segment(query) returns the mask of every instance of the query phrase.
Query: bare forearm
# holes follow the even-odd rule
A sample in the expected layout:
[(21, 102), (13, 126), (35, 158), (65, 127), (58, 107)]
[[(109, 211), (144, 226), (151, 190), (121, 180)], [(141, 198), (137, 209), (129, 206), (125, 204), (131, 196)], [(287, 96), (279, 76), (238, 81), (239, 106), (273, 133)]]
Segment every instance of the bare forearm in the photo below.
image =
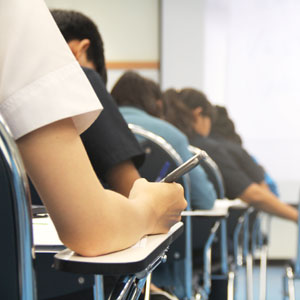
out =
[(298, 213), (296, 209), (291, 206), (286, 204), (282, 202), (272, 193), (256, 184), (252, 184), (246, 189), (240, 197), (244, 201), (258, 209), (278, 216), (284, 218), (297, 222), (298, 220)]
[(136, 180), (140, 178), (140, 175), (131, 160), (127, 160), (127, 161), (122, 162), (112, 168), (107, 172), (106, 179), (107, 183), (108, 183), (110, 188), (115, 191), (127, 197), (128, 197), (133, 184)]
[(116, 193), (104, 190), (93, 171), (87, 156), (79, 138), (70, 120), (65, 120), (55, 124), (50, 125), (24, 137), (18, 142), (25, 164), (28, 173), (36, 187), (53, 220), (59, 234), (63, 242), (72, 249), (84, 255), (93, 255), (105, 253), (128, 247), (150, 231), (153, 226), (151, 215), (151, 211), (146, 210), (142, 205), (138, 206), (130, 200)]

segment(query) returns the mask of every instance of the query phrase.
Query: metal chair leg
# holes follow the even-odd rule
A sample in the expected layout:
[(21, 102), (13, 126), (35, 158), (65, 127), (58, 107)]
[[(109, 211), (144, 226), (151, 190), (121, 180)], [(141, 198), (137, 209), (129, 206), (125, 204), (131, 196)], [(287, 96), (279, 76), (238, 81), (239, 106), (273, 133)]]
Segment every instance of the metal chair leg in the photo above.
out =
[(291, 300), (295, 300), (295, 294), (294, 279), (294, 275), (293, 271), (291, 267), (287, 267), (286, 270), (286, 274), (285, 274), (287, 281), (287, 299)]
[(128, 296), (128, 300), (137, 300), (139, 297), (144, 287), (148, 276), (138, 279), (137, 277), (135, 284), (132, 287), (129, 295)]
[(144, 300), (149, 300), (150, 298), (150, 293), (151, 281), (152, 273), (150, 273), (147, 277), (145, 289), (145, 295)]
[(267, 257), (268, 247), (267, 245), (263, 245), (260, 252), (260, 285), (259, 300), (266, 300), (266, 296), (267, 278)]
[(247, 296), (247, 300), (253, 300), (253, 258), (251, 253), (248, 253), (247, 257), (246, 258), (246, 281)]
[(126, 299), (128, 295), (129, 295), (133, 285), (134, 285), (136, 278), (136, 276), (134, 275), (132, 276), (124, 276), (120, 278), (119, 279), (109, 297), (109, 300), (121, 300)]
[(227, 300), (234, 300), (235, 290), (235, 273), (234, 271), (230, 271), (228, 274), (228, 287)]
[(100, 275), (95, 275), (94, 278), (94, 282), (93, 293), (94, 295), (93, 299), (96, 300), (104, 300), (105, 296), (104, 298), (103, 280), (103, 277)]

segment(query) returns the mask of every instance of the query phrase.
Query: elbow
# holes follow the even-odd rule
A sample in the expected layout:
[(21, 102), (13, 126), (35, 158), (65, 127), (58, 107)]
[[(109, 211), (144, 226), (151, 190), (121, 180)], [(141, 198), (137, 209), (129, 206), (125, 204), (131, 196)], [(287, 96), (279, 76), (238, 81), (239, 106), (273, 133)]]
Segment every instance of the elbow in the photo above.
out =
[(240, 197), (240, 199), (247, 203), (248, 204), (255, 207), (259, 207), (264, 201), (264, 197), (262, 188), (257, 184), (253, 183), (244, 190)]
[(90, 236), (82, 237), (77, 236), (73, 235), (65, 236), (67, 235), (62, 235), (60, 238), (64, 245), (71, 250), (78, 254), (82, 256), (89, 257), (93, 257), (103, 255), (108, 253), (112, 251), (109, 243), (104, 241), (102, 242), (98, 242), (101, 241), (101, 237), (95, 238), (91, 238)]

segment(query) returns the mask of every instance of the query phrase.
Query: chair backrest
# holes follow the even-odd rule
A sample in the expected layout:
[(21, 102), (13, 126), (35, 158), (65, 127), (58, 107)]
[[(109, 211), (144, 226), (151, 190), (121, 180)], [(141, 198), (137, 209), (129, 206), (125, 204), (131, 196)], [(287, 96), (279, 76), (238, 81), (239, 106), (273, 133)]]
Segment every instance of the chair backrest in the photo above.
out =
[[(134, 133), (145, 152), (146, 156), (145, 160), (143, 164), (139, 169), (141, 176), (152, 182), (156, 181), (160, 181), (163, 177), (183, 163), (182, 159), (173, 147), (161, 137), (136, 125), (130, 124), (129, 123), (129, 127), (133, 133)], [(188, 174), (186, 174), (177, 181), (184, 186), (185, 192), (185, 196), (189, 198), (190, 188), (190, 180)]]
[[(129, 125), (130, 130), (134, 133), (145, 152), (146, 156), (145, 160), (139, 171), (140, 175), (150, 181), (159, 181), (167, 174), (183, 163), (183, 161), (174, 148), (161, 137), (136, 125), (130, 124)], [(175, 259), (180, 259), (184, 258), (186, 254), (185, 247), (185, 235), (183, 234), (174, 242), (168, 253), (168, 261)], [(190, 180), (188, 174), (186, 174), (179, 179), (178, 182), (183, 185), (185, 192), (185, 196), (187, 200), (189, 199), (190, 187)]]
[[(207, 174), (208, 178), (213, 184), (217, 194), (218, 199), (223, 199), (225, 196), (225, 191), (223, 179), (222, 175), (217, 165), (211, 158), (211, 157), (207, 156), (206, 158), (201, 160), (200, 164), (203, 168)], [(202, 150), (198, 148), (190, 145), (189, 149), (192, 153), (197, 154), (197, 153)]]
[[(144, 164), (139, 170), (141, 176), (150, 181), (158, 181), (163, 178), (167, 174), (184, 162), (174, 148), (161, 137), (136, 125), (129, 124), (129, 127), (135, 135), (146, 153), (146, 158)], [(191, 247), (192, 243), (191, 238), (192, 234), (191, 229), (191, 218), (189, 216), (184, 219), (185, 229), (184, 233), (173, 243), (168, 252), (168, 259), (167, 263), (178, 260), (184, 259), (185, 297), (188, 299), (192, 298), (192, 249)], [(186, 174), (177, 181), (183, 185), (185, 192), (185, 196), (188, 203), (187, 210), (190, 210), (190, 179), (188, 174)]]
[(33, 250), (30, 200), (27, 180), (23, 165), (16, 145), (12, 138), (8, 128), (0, 115), (0, 188), (1, 198), (0, 202), (1, 208), (0, 228), (1, 242), (0, 252), (2, 257), (1, 268), (0, 298), (14, 300), (36, 300), (35, 282), (33, 266)]

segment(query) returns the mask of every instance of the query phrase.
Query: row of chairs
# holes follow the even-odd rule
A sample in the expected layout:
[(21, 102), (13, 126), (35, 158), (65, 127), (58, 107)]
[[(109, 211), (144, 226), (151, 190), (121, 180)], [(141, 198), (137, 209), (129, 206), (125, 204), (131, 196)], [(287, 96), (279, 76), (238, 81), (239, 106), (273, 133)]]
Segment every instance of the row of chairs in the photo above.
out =
[[(253, 299), (253, 256), (259, 249), (262, 253), (261, 270), (261, 288), (260, 299), (265, 299), (266, 289), (266, 268), (267, 238), (263, 239), (260, 228), (261, 216), (258, 212), (239, 201), (226, 201), (222, 176), (217, 166), (209, 156), (199, 162), (213, 183), (219, 199), (216, 204), (216, 209), (204, 211), (191, 211), (189, 206), (183, 214), (186, 227), (185, 247), (186, 251), (185, 264), (185, 295), (187, 299), (194, 297), (201, 299), (219, 299), (219, 297), (231, 299), (235, 299), (235, 282), (237, 267), (245, 262), (247, 269), (247, 300)], [(130, 128), (140, 141), (147, 155), (146, 162), (141, 170), (141, 174), (149, 180), (155, 180), (165, 162), (169, 162), (171, 170), (181, 163), (175, 150), (162, 138), (135, 125), (129, 124)], [(213, 255), (217, 262), (212, 264), (212, 247), (218, 248), (218, 255)], [(189, 149), (194, 155), (202, 150), (189, 145)], [(188, 179), (179, 182), (184, 185), (186, 191), (189, 192)], [(212, 290), (212, 282), (219, 287)], [(172, 248), (175, 252), (177, 248), (174, 244)], [(199, 268), (195, 270), (194, 266), (200, 264)], [(212, 269), (218, 269), (214, 275)], [(218, 238), (218, 246), (214, 241)], [(231, 246), (227, 249), (228, 241)], [(239, 249), (244, 249), (241, 254)], [(241, 244), (241, 236), (243, 236), (243, 240)]]
[[(189, 209), (183, 214), (184, 227), (184, 234), (180, 235), (183, 230), (181, 222), (166, 235), (160, 235), (147, 241), (147, 249), (143, 252), (138, 260), (129, 259), (132, 255), (136, 256), (137, 247), (128, 249), (129, 253), (120, 252), (122, 260), (110, 255), (96, 259), (81, 258), (67, 249), (55, 255), (55, 267), (63, 271), (88, 274), (95, 274), (95, 299), (103, 299), (103, 292), (100, 275), (117, 275), (121, 277), (112, 293), (110, 299), (137, 299), (149, 275), (160, 263), (166, 261), (166, 254), (169, 260), (184, 259), (185, 263), (185, 295), (187, 299), (214, 299), (217, 291), (225, 291), (227, 299), (234, 299), (235, 289), (236, 270), (242, 263), (246, 263), (247, 275), (247, 300), (253, 299), (252, 274), (253, 256), (260, 250), (262, 277), (261, 299), (265, 299), (265, 287), (267, 239), (262, 236), (260, 229), (261, 218), (259, 213), (250, 208), (240, 205), (239, 200), (229, 203), (225, 200), (217, 201), (219, 206), (219, 214), (215, 209), (213, 214), (202, 212), (194, 212)], [(34, 265), (36, 253), (33, 243), (30, 198), (26, 175), (16, 146), (3, 119), (0, 118), (0, 150), (1, 224), (0, 228), (3, 241), (1, 252), (3, 259), (2, 270), (3, 274), (1, 284), (1, 298), (6, 299), (37, 300)], [(162, 139), (144, 131), (140, 128), (131, 125), (132, 131), (144, 139), (142, 144), (148, 156), (146, 164), (149, 160), (153, 172), (153, 164), (152, 157), (154, 150), (164, 144), (163, 148), (170, 157), (160, 165), (160, 170), (152, 180), (157, 179), (166, 161), (174, 164), (174, 168), (182, 163), (179, 156)], [(215, 177), (216, 184), (220, 198), (224, 198), (224, 191), (222, 185), (222, 179), (212, 161), (205, 161), (206, 166)], [(299, 271), (296, 267), (296, 275), (291, 275), (294, 269), (291, 265), (287, 271), (285, 282), (290, 292), (288, 299), (293, 299), (292, 288), (292, 280), (298, 277)], [(189, 198), (189, 176), (183, 176), (182, 182)], [(193, 263), (193, 258), (196, 263), (194, 248), (200, 257), (198, 268)], [(213, 250), (218, 251), (217, 260), (213, 261), (215, 257)], [(221, 290), (213, 287), (220, 286), (220, 282), (225, 287)], [(196, 277), (197, 281), (192, 283)]]

